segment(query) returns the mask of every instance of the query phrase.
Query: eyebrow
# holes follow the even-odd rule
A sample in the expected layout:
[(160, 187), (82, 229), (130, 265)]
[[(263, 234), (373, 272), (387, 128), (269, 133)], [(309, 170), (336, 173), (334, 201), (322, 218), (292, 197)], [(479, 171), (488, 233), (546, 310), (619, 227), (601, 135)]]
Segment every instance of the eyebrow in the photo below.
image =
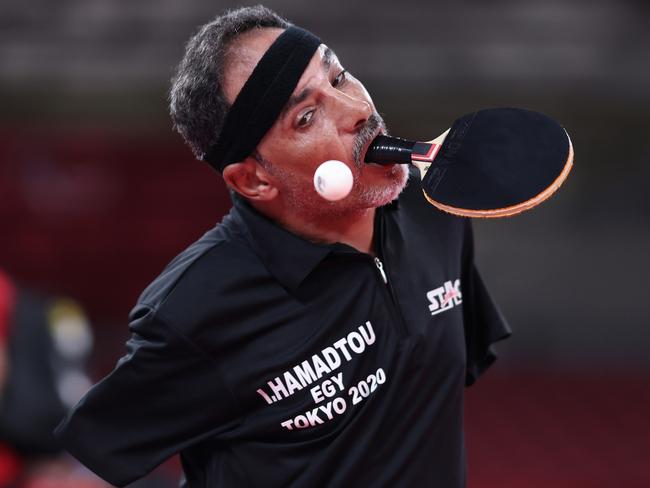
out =
[[(297, 94), (291, 96), (287, 102), (279, 118), (284, 118), (289, 111), (294, 107), (299, 104), (307, 98), (313, 91), (313, 89), (309, 87), (306, 87)], [(327, 46), (323, 54), (322, 63), (322, 68), (325, 73), (329, 72), (330, 67), (332, 63), (332, 60), (335, 55), (332, 50)]]

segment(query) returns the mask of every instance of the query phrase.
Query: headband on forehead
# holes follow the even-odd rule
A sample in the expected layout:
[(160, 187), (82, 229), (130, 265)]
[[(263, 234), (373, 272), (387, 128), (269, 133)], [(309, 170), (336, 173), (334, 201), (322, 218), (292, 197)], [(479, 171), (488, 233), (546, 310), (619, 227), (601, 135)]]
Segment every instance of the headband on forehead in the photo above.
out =
[(251, 154), (279, 116), (294, 90), (299, 80), (322, 41), (309, 32), (292, 25), (278, 37), (262, 57), (245, 83), (228, 113), (218, 141), (204, 154), (203, 159), (220, 172), (228, 165), (243, 160)]

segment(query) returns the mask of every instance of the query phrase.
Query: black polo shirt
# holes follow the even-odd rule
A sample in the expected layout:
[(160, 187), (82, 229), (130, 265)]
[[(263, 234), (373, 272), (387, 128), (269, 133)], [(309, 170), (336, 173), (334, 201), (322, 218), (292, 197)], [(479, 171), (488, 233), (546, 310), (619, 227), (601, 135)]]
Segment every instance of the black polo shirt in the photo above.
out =
[(473, 248), (470, 221), (441, 213), (424, 201), (418, 182), (413, 179), (397, 201), (376, 211), (374, 242), (377, 258), (342, 244), (327, 245), (313, 244), (283, 229), (235, 196), (234, 207), (222, 222), (176, 258), (143, 293), (129, 320), (132, 336), (114, 371), (92, 388), (57, 430), (67, 449), (94, 472), (120, 487), (141, 476), (178, 451), (189, 487), (294, 486), (464, 486), (466, 467), (463, 434), (463, 386), (472, 383), (495, 358), (490, 344), (509, 335), (508, 327), (490, 298), (473, 263)]

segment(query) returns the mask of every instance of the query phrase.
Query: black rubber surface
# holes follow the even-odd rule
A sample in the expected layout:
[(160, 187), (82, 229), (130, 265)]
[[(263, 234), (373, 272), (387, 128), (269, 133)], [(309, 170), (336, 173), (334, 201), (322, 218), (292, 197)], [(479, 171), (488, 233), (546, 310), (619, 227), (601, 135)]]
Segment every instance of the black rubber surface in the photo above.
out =
[(483, 110), (463, 116), (455, 121), (437, 156), (422, 182), (423, 189), (430, 198), (445, 205), (470, 210), (487, 210), (505, 208), (523, 203), (535, 197), (548, 188), (562, 172), (569, 156), (570, 146), (569, 138), (563, 128), (553, 119), (543, 114), (521, 109), (507, 108)]

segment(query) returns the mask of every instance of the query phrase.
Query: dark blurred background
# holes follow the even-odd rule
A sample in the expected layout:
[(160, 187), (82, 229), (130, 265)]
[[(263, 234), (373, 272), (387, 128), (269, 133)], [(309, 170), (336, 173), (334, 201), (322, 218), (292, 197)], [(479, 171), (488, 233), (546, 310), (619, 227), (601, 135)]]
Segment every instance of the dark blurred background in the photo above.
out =
[[(346, 67), (365, 83), (394, 135), (428, 140), (445, 130), (454, 118), (481, 107), (516, 106), (544, 112), (561, 121), (572, 137), (576, 153), (574, 170), (557, 195), (536, 210), (513, 218), (475, 222), (477, 251), (483, 275), (513, 328), (515, 336), (501, 346), (499, 363), (468, 394), (467, 405), (470, 487), (554, 487), (650, 486), (646, 463), (650, 450), (650, 285), (650, 21), (650, 2), (626, 0), (466, 1), (448, 2), (400, 1), (296, 2), (277, 0), (264, 3), (296, 23), (315, 32), (336, 51)], [(109, 371), (123, 351), (128, 313), (143, 288), (171, 258), (221, 219), (230, 203), (220, 176), (194, 158), (171, 128), (166, 99), (170, 79), (188, 38), (201, 25), (228, 8), (249, 4), (219, 1), (4, 0), (0, 9), (0, 265), (18, 282), (47, 293), (72, 297), (86, 310), (96, 337), (91, 370), (95, 378)]]

